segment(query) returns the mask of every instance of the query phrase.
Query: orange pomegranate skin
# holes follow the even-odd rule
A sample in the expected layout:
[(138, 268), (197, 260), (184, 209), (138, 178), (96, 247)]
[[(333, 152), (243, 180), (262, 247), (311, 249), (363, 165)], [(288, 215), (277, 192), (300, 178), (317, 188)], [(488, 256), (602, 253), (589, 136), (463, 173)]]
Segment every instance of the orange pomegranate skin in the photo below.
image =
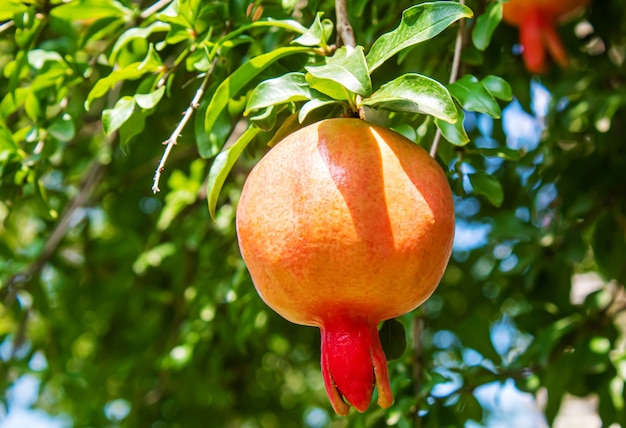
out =
[(350, 408), (344, 399), (360, 411), (367, 410), (375, 383), (378, 389), (378, 403), (385, 408), (392, 404), (385, 357), (378, 337), (377, 326), (380, 321), (399, 316), (416, 308), (430, 296), (440, 281), (450, 256), (455, 224), (452, 195), (444, 172), (426, 151), (393, 131), (356, 119), (329, 119), (308, 126), (290, 135), (280, 142), (255, 166), (245, 183), (237, 210), (237, 230), (240, 249), (257, 290), (267, 305), (293, 323), (320, 327), (322, 334), (322, 371), (327, 392), (335, 412), (345, 415)]
[(559, 22), (566, 20), (577, 13), (588, 4), (590, 0), (510, 0), (503, 4), (503, 17), (504, 21), (519, 28), (520, 32), (520, 41), (524, 49), (523, 54), (524, 61), (528, 70), (534, 73), (541, 73), (546, 71), (546, 49), (557, 63), (565, 69), (568, 65), (568, 58), (556, 29)]

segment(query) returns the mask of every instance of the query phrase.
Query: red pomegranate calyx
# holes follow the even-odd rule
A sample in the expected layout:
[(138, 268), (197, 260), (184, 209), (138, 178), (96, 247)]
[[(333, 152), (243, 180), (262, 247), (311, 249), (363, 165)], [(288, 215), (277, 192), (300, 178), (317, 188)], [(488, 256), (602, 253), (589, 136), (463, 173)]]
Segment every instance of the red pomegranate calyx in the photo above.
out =
[(371, 324), (365, 320), (357, 318), (338, 317), (337, 319), (323, 325), (321, 329), (322, 335), (321, 359), (322, 363), (322, 374), (327, 394), (336, 413), (345, 416), (349, 413), (350, 404), (360, 412), (364, 412), (369, 406), (375, 384), (379, 393), (377, 402), (381, 407), (386, 408), (392, 404), (393, 398), (389, 382), (386, 358), (379, 339), (376, 323)]

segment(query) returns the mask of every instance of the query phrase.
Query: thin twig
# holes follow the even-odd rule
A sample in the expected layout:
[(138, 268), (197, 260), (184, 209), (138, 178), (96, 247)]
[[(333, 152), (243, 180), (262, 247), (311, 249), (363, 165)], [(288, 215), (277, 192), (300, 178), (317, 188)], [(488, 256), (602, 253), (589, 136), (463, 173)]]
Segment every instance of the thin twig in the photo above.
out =
[[(464, 39), (465, 31), (465, 19), (460, 19), (456, 40), (452, 66), (449, 83), (453, 83), (457, 80), (460, 66), (460, 62)], [(437, 153), (438, 147), (442, 136), (441, 131), (437, 128), (430, 151), (430, 155), (435, 158)], [(459, 0), (459, 4), (465, 5), (465, 0)]]
[(152, 14), (157, 12), (169, 5), (172, 1), (173, 0), (159, 0), (149, 7), (143, 11), (139, 16), (143, 19), (149, 18)]
[(183, 115), (181, 120), (168, 139), (163, 143), (167, 146), (156, 169), (153, 181), (152, 190), (155, 194), (159, 192), (159, 183), (161, 175), (164, 170), (167, 160), (174, 145), (176, 145), (179, 137), (193, 114), (197, 109), (211, 76), (213, 70), (217, 61), (217, 56), (213, 62), (210, 69), (207, 72), (201, 84)]

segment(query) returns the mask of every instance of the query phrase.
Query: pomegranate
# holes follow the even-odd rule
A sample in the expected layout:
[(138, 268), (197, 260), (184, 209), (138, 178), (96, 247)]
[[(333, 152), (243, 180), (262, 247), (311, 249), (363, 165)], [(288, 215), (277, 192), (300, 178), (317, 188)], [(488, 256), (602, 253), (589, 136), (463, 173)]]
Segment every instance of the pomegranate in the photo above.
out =
[(557, 63), (565, 69), (568, 65), (568, 59), (560, 38), (556, 30), (557, 24), (576, 14), (582, 8), (588, 4), (590, 0), (510, 0), (503, 4), (503, 19), (510, 24), (518, 27), (520, 31), (520, 40), (523, 47), (523, 56), (525, 64), (528, 70), (534, 73), (540, 73), (546, 71), (546, 48)]
[(358, 119), (326, 119), (306, 127), (288, 136), (280, 142), (254, 167), (245, 183), (237, 210), (237, 230), (240, 249), (257, 290), (266, 304), (291, 322), (321, 328), (321, 369), (326, 390), (334, 410), (341, 415), (348, 415), (350, 404), (362, 413), (368, 408), (375, 385), (378, 390), (378, 405), (387, 408), (393, 401), (388, 375), (386, 358), (381, 346), (377, 329), (379, 322), (402, 315), (414, 309), (429, 297), (440, 281), (450, 256), (455, 224), (453, 201), (445, 173), (425, 150), (393, 131)]

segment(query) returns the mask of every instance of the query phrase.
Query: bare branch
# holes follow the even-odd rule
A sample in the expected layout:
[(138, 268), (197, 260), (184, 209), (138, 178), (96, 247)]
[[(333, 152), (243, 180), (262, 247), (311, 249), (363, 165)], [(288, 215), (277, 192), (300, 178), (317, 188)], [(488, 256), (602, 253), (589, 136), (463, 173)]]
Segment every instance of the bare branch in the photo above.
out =
[(155, 194), (159, 192), (159, 183), (161, 175), (164, 170), (167, 160), (174, 145), (176, 145), (179, 137), (195, 111), (198, 107), (207, 85), (217, 60), (217, 56), (213, 61), (211, 67), (207, 72), (200, 86), (197, 90), (192, 100), (183, 115), (181, 120), (168, 139), (164, 143), (166, 147), (162, 157), (156, 169), (153, 181), (152, 190)]
[[(457, 80), (460, 66), (461, 53), (462, 51), (465, 34), (465, 19), (460, 19), (456, 40), (451, 72), (450, 76), (449, 83), (453, 83)], [(438, 147), (442, 136), (441, 131), (437, 128), (430, 151), (430, 155), (435, 158), (437, 153)], [(459, 0), (459, 4), (465, 5), (465, 0)]]
[(143, 11), (139, 16), (143, 19), (149, 18), (152, 14), (157, 12), (169, 5), (172, 1), (173, 0), (159, 0)]
[(26, 269), (10, 278), (0, 292), (0, 296), (4, 299), (7, 304), (12, 302), (14, 296), (21, 287), (17, 284), (28, 282), (34, 274), (38, 272), (52, 255), (63, 239), (72, 225), (77, 209), (83, 206), (91, 195), (93, 191), (104, 175), (105, 166), (98, 161), (94, 161), (85, 177), (78, 193), (71, 202), (62, 215), (40, 254)]
[(340, 47), (342, 44), (353, 49), (356, 45), (355, 37), (353, 30), (349, 21), (346, 0), (336, 0), (335, 5), (337, 21), (337, 32), (338, 38), (337, 43), (337, 47)]

